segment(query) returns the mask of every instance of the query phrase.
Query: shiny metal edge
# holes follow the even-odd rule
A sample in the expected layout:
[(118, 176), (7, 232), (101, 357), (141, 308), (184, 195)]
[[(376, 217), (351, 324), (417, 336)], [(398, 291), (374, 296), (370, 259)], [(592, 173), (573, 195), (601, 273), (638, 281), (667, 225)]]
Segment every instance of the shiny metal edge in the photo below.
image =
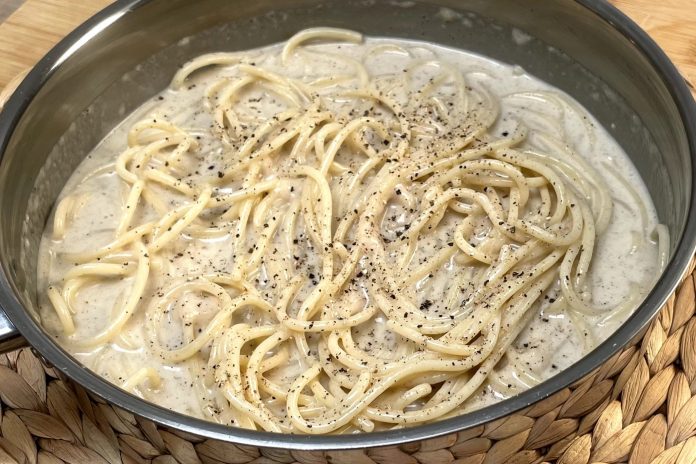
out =
[(14, 326), (7, 316), (0, 310), (0, 354), (7, 353), (23, 346), (27, 346), (27, 342), (21, 334)]
[[(696, 249), (696, 216), (694, 210), (696, 191), (692, 186), (688, 219), (681, 239), (666, 272), (640, 307), (610, 338), (578, 362), (558, 375), (514, 397), (471, 413), (430, 424), (394, 431), (335, 436), (318, 436), (279, 434), (246, 430), (213, 423), (174, 412), (134, 397), (84, 368), (52, 341), (26, 312), (12, 291), (5, 272), (0, 270), (0, 307), (4, 308), (14, 324), (26, 338), (53, 366), (78, 383), (110, 403), (165, 426), (210, 438), (253, 446), (305, 450), (329, 450), (362, 448), (395, 445), (437, 437), (480, 425), (513, 413), (549, 396), (587, 375), (626, 345), (647, 326), (678, 285)], [(57, 44), (35, 67), (19, 87), (0, 115), (0, 154), (4, 152), (13, 130), (33, 97), (61, 64), (91, 37), (97, 34), (124, 15), (150, 2), (152, 0), (120, 0), (95, 15)], [(631, 41), (653, 66), (669, 89), (684, 124), (692, 160), (696, 160), (696, 104), (684, 80), (674, 65), (654, 41), (635, 23), (614, 7), (603, 0), (575, 0), (581, 5), (591, 11)], [(696, 179), (696, 163), (692, 163), (692, 179)]]

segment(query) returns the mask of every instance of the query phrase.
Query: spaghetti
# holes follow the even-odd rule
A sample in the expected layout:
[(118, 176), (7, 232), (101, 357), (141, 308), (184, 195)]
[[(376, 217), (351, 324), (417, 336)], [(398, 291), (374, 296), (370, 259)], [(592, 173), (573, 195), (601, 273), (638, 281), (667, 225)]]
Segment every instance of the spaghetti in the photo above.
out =
[[(266, 431), (317, 434), (380, 430), (433, 421), (462, 411), (467, 401), (488, 384), (502, 383), (495, 368), (514, 349), (513, 343), (539, 312), (570, 314), (580, 329), (585, 316), (624, 320), (650, 286), (638, 281), (634, 295), (612, 308), (595, 303), (589, 281), (596, 240), (610, 225), (614, 201), (603, 177), (567, 143), (508, 117), (499, 98), (478, 81), (423, 47), (381, 42), (367, 46), (358, 32), (318, 27), (300, 32), (280, 48), (238, 53), (213, 53), (192, 60), (174, 76), (167, 99), (191, 93), (196, 114), (204, 114), (209, 126), (188, 127), (154, 110), (128, 130), (126, 148), (105, 171), (127, 188), (100, 245), (58, 250), (53, 255), (70, 264), (49, 283), (48, 296), (66, 341), (78, 352), (109, 356), (108, 346), (118, 346), (120, 352), (143, 352), (158, 361), (151, 365), (118, 365), (120, 386), (143, 396), (162, 387), (160, 366), (183, 367), (199, 398), (201, 415), (220, 422)], [(55, 208), (51, 244), (68, 243), (87, 193), (65, 195)], [(584, 115), (584, 110), (560, 93), (541, 91), (505, 95), (509, 106), (533, 100), (556, 112)], [(113, 308), (98, 317), (102, 325), (89, 332), (82, 294), (90, 288), (105, 292), (116, 286)], [(650, 212), (640, 202), (642, 226), (636, 246), (652, 250)], [(663, 267), (667, 248), (666, 231), (659, 225), (659, 250), (648, 251)], [(395, 68), (375, 73), (371, 64), (389, 57)], [(316, 47), (316, 41), (342, 41), (331, 53)], [(129, 336), (125, 328), (138, 325), (143, 338)], [(594, 129), (587, 125), (585, 141), (592, 148)], [(541, 381), (528, 374), (526, 383)]]

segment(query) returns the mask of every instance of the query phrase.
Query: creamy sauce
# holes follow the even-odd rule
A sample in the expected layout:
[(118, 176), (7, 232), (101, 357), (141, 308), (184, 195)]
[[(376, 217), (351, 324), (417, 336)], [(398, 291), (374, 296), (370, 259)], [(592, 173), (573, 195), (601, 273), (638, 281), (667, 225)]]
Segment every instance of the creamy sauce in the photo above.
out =
[[(547, 293), (545, 301), (531, 309), (536, 312), (487, 382), (462, 407), (466, 411), (512, 396), (565, 369), (606, 338), (631, 314), (608, 311), (636, 292), (645, 295), (651, 286), (657, 269), (658, 251), (656, 244), (647, 239), (657, 224), (655, 210), (638, 173), (623, 150), (596, 121), (565, 94), (563, 99), (540, 97), (562, 93), (521, 70), (474, 54), (418, 42), (374, 38), (361, 45), (327, 43), (307, 45), (306, 49), (324, 56), (318, 62), (341, 77), (351, 65), (331, 54), (362, 60), (371, 75), (399, 74), (407, 58), (398, 50), (380, 54), (378, 59), (366, 58), (366, 51), (380, 44), (396, 44), (425, 61), (436, 57), (463, 72), (470, 86), (485, 89), (499, 101), (501, 113), (490, 132), (502, 138), (521, 123), (530, 130), (523, 147), (550, 150), (541, 133), (563, 141), (601, 174), (614, 202), (610, 224), (598, 239), (588, 281), (594, 304), (608, 310), (595, 316), (571, 315), (564, 311), (547, 311), (554, 298), (554, 290)], [(193, 416), (206, 417), (201, 410), (215, 408), (215, 393), (199, 386), (196, 376), (199, 361), (189, 360), (174, 365), (153, 355), (145, 344), (145, 309), (167, 283), (183, 276), (232, 269), (235, 237), (229, 234), (211, 238), (182, 240), (165, 253), (158, 279), (150, 284), (138, 309), (117, 339), (97, 347), (84, 349), (73, 341), (93, 335), (108, 323), (114, 305), (127, 297), (133, 278), (115, 279), (81, 289), (75, 301), (75, 336), (64, 336), (57, 315), (43, 292), (39, 295), (42, 323), (83, 365), (118, 385), (143, 366), (153, 367), (163, 380), (158, 388), (141, 385), (135, 392), (156, 404)], [(111, 241), (123, 211), (129, 188), (113, 170), (116, 159), (126, 148), (127, 131), (138, 121), (146, 117), (166, 120), (196, 135), (199, 146), (198, 169), (188, 175), (189, 183), (222, 175), (224, 160), (223, 146), (213, 134), (211, 114), (200, 103), (209, 84), (221, 75), (231, 75), (229, 68), (213, 68), (195, 73), (181, 90), (165, 90), (129, 116), (90, 153), (67, 183), (60, 197), (75, 196), (79, 202), (62, 240), (55, 240), (49, 225), (40, 244), (39, 289), (59, 281), (76, 264), (64, 258), (64, 254), (96, 249)], [(466, 288), (466, 280), (447, 273), (455, 265), (450, 261), (417, 292), (421, 308), (435, 314), (446, 310), (448, 298), (462, 298), (451, 290), (455, 282)], [(201, 320), (208, 321), (217, 310), (216, 299), (194, 293), (178, 299), (166, 321), (172, 330), (159, 333), (163, 344), (173, 347), (180, 343), (183, 326), (176, 312), (196, 305)], [(403, 340), (386, 329), (377, 316), (372, 327), (354, 332), (356, 344), (373, 353), (396, 351)], [(299, 78), (314, 71), (295, 61), (283, 66), (277, 57), (278, 45), (252, 52), (265, 69), (275, 70), (282, 75)], [(408, 219), (405, 206), (391, 203), (383, 225), (383, 236), (394, 241)], [(283, 108), (279, 101), (250, 92), (244, 95), (248, 112), (269, 115)], [(257, 283), (273, 300), (280, 294), (268, 265), (256, 277)], [(292, 378), (306, 368), (299, 359), (290, 359), (285, 369), (276, 369), (272, 375), (278, 382)], [(433, 254), (447, 237), (434, 234), (413, 257), (415, 262)], [(319, 272), (316, 258), (308, 253), (296, 267), (312, 281)], [(157, 190), (170, 205), (178, 205), (181, 198), (164, 188)], [(154, 212), (139, 209), (133, 223), (146, 222)], [(251, 311), (234, 317), (252, 323), (263, 317)], [(288, 203), (299, 194), (287, 192)], [(196, 322), (194, 328), (201, 331), (202, 322)], [(429, 79), (426, 71), (418, 78)], [(351, 159), (340, 159), (346, 165)]]

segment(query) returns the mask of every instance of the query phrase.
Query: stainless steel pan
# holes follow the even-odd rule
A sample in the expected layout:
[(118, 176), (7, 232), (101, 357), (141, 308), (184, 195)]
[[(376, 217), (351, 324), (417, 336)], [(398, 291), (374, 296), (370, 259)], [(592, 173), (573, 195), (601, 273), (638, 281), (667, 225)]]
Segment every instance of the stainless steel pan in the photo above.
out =
[[(27, 342), (62, 373), (109, 402), (170, 427), (209, 437), (257, 446), (326, 450), (397, 444), (450, 433), (494, 420), (538, 401), (585, 376), (642, 331), (674, 289), (692, 257), (696, 243), (693, 182), (696, 151), (696, 108), (686, 84), (664, 54), (635, 24), (602, 0), (422, 0), (410, 1), (346, 0), (254, 0), (124, 0), (112, 5), (78, 28), (45, 56), (21, 84), (0, 115), (0, 307), (0, 346), (6, 350)], [(319, 25), (347, 27), (369, 34), (421, 39), (475, 51), (520, 66), (566, 91), (586, 106), (611, 132), (631, 156), (647, 184), (663, 222), (669, 226), (673, 241), (669, 266), (646, 301), (612, 337), (568, 370), (516, 397), (469, 414), (432, 424), (398, 431), (345, 436), (293, 436), (249, 431), (213, 424), (169, 411), (125, 393), (82, 367), (47, 336), (34, 317), (36, 287), (35, 274), (38, 243), (49, 210), (72, 170), (101, 138), (127, 113), (165, 86), (179, 64), (205, 51), (245, 49), (283, 40), (301, 28)]]

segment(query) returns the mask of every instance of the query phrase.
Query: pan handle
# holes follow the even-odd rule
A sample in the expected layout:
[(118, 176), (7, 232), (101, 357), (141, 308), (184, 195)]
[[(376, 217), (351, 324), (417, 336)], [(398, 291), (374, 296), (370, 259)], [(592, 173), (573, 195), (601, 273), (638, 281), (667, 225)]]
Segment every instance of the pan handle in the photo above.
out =
[(27, 344), (25, 340), (2, 310), (0, 310), (0, 354), (12, 351)]
[[(0, 354), (8, 352), (27, 344), (26, 340), (22, 336), (9, 319), (4, 312), (0, 308)], [(30, 70), (31, 69), (27, 68), (12, 78), (4, 88), (0, 92), (0, 111), (6, 102)]]

